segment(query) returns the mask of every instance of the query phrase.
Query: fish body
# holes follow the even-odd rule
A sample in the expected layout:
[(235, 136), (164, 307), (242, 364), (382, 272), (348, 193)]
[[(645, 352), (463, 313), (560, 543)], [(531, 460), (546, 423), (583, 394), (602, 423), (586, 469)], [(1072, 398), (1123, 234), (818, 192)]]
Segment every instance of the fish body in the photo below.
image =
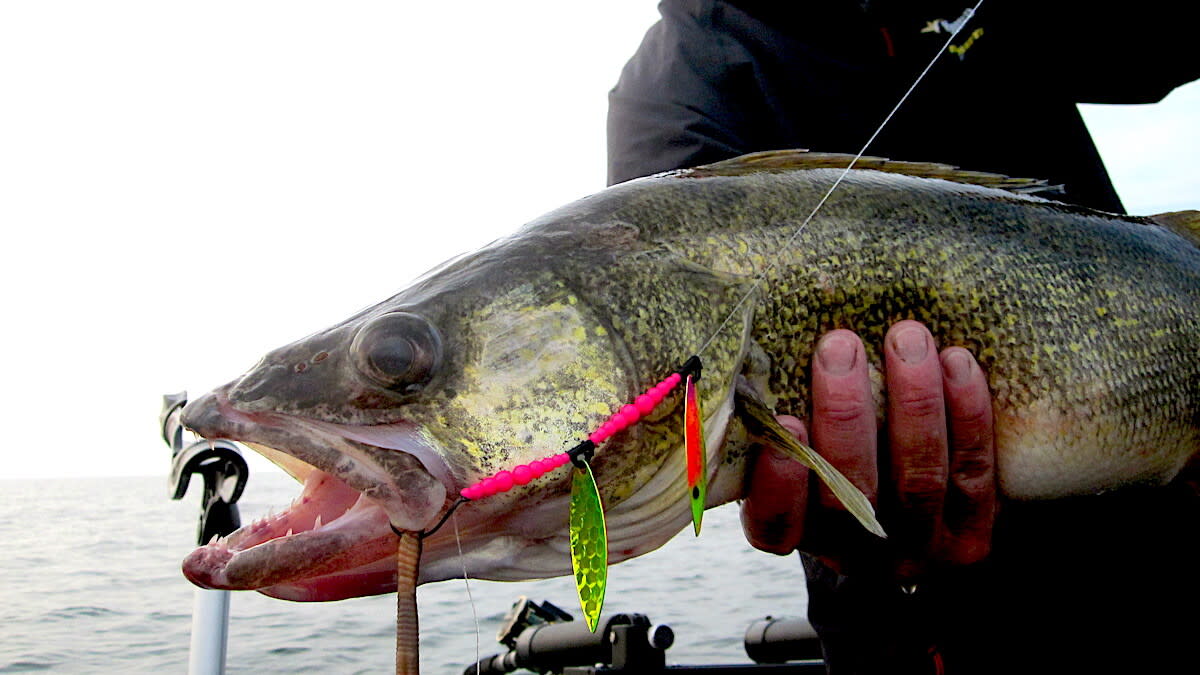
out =
[[(1000, 487), (1012, 499), (1049, 499), (1171, 480), (1200, 448), (1200, 262), (1194, 211), (1156, 221), (1101, 213), (1015, 192), (1033, 185), (944, 167), (870, 160), (848, 173), (810, 220), (849, 158), (789, 152), (758, 155), (622, 184), (552, 212), (480, 251), (454, 259), (391, 298), (315, 335), (273, 351), (244, 376), (188, 405), (183, 418), (200, 435), (247, 441), (306, 482), (304, 494), (287, 510), (196, 551), (183, 564), (189, 579), (208, 587), (254, 589), (292, 600), (324, 600), (396, 590), (395, 533), (428, 531), (447, 512), (460, 490), (488, 475), (565, 450), (695, 352), (705, 361), (697, 389), (704, 415), (708, 507), (741, 497), (746, 456), (757, 435), (739, 399), (780, 414), (806, 415), (809, 360), (818, 337), (836, 327), (858, 332), (878, 373), (884, 332), (899, 319), (915, 319), (929, 326), (940, 346), (964, 345), (988, 374), (994, 402)], [(567, 528), (570, 470), (562, 469), (502, 494), (461, 505), (449, 524), (424, 540), (418, 577), (422, 583), (459, 576), (511, 580), (571, 573)], [(683, 397), (678, 391), (639, 423), (600, 445), (591, 463), (607, 515), (610, 563), (659, 547), (690, 521), (682, 423)]]

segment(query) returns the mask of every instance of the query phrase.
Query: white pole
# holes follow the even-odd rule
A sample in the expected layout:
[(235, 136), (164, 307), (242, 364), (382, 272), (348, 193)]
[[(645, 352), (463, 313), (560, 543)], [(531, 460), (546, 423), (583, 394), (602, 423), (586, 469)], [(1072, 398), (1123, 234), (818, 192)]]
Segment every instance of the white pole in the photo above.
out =
[(188, 675), (224, 675), (227, 643), (230, 591), (197, 588), (195, 592)]

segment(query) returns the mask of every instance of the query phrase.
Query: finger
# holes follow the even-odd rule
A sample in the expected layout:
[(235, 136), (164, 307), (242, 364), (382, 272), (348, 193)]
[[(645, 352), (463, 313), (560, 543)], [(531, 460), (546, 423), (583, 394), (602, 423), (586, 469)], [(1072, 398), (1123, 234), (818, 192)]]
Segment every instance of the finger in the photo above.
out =
[(949, 421), (949, 481), (944, 521), (946, 529), (941, 555), (948, 563), (969, 564), (983, 560), (990, 551), (997, 506), (997, 492), (995, 468), (995, 442), (991, 400), (985, 375), (969, 352), (961, 347), (951, 347), (942, 352), (943, 384)]
[(891, 471), (896, 507), (889, 525), (901, 560), (901, 573), (905, 575), (917, 573), (937, 542), (943, 514), (948, 474), (948, 444), (941, 368), (931, 334), (923, 325), (914, 321), (902, 321), (892, 327), (885, 338), (885, 378), (888, 395), (888, 433)]
[[(852, 331), (836, 330), (827, 334), (817, 343), (812, 368), (812, 414), (811, 431), (814, 448), (862, 491), (875, 504), (878, 492), (878, 471), (876, 414), (865, 353), (861, 340)], [(819, 494), (820, 505), (825, 509), (845, 510), (828, 488), (822, 485)]]
[[(746, 496), (741, 505), (741, 518), (744, 533), (749, 543), (760, 550), (785, 556), (795, 550), (803, 537), (808, 498), (809, 469), (768, 445), (759, 446), (748, 468), (747, 475)], [(802, 422), (792, 416), (779, 416), (777, 421), (806, 445), (809, 438)]]

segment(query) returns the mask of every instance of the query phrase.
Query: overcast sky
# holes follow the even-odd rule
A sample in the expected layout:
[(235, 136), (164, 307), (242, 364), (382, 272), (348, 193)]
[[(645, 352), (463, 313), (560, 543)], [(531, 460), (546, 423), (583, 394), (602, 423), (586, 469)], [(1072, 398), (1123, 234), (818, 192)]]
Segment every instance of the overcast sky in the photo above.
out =
[[(2, 417), (4, 432), (0, 477), (166, 474), (170, 454), (157, 435), (161, 394), (187, 389), (194, 396), (237, 376), (267, 350), (318, 330), (390, 295), (442, 260), (485, 243), (542, 213), (603, 187), (606, 93), (656, 15), (654, 0), (427, 3), (369, 2), (39, 2), (0, 3), (0, 263), (4, 301)], [(1200, 207), (1200, 85), (1191, 84), (1156, 106), (1088, 107), (1085, 112), (1121, 195), (1132, 213)]]

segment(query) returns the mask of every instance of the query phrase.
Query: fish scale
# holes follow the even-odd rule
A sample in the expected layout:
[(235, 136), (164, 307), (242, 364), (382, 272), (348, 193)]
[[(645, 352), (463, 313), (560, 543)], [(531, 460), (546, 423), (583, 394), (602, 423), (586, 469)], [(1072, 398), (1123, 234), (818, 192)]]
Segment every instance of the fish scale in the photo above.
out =
[[(895, 321), (909, 317), (926, 323), (941, 346), (963, 345), (976, 354), (988, 375), (998, 409), (1007, 413), (1001, 423), (1002, 442), (1016, 437), (1003, 432), (1031, 418), (1046, 424), (1070, 421), (1077, 441), (1093, 441), (1097, 451), (1115, 441), (1133, 455), (1165, 442), (1175, 448), (1133, 480), (1160, 478), (1179, 467), (1185, 447), (1195, 442), (1198, 278), (1196, 248), (1156, 226), (1033, 198), (895, 175), (853, 172), (792, 249), (782, 250), (760, 293), (765, 298), (755, 317), (751, 338), (773, 358), (770, 378), (779, 412), (804, 415), (807, 403), (807, 366), (817, 338), (835, 327), (859, 332), (877, 368), (884, 331)], [(660, 185), (653, 200), (630, 199), (611, 216), (641, 229), (645, 240), (667, 239), (662, 248), (700, 265), (739, 260), (716, 274), (747, 275), (756, 265), (738, 256), (746, 247), (746, 232), (761, 232), (759, 249), (774, 247), (793, 233), (796, 221), (836, 177), (832, 169), (789, 174), (774, 173), (694, 181), (697, 185)], [(700, 216), (689, 210), (675, 217), (670, 206), (698, 200), (697, 190), (704, 192), (709, 229), (699, 230)], [(1004, 484), (1014, 496), (1055, 497), (1051, 486), (1027, 485), (1028, 478)], [(1119, 432), (1140, 427), (1159, 429), (1153, 434)], [(690, 249), (671, 236), (690, 235)], [(1008, 445), (1003, 455), (1030, 453)], [(1036, 451), (1069, 452), (1057, 444)], [(1075, 457), (1074, 464), (1086, 469), (1086, 457)], [(1098, 395), (1105, 410), (1095, 411)]]

